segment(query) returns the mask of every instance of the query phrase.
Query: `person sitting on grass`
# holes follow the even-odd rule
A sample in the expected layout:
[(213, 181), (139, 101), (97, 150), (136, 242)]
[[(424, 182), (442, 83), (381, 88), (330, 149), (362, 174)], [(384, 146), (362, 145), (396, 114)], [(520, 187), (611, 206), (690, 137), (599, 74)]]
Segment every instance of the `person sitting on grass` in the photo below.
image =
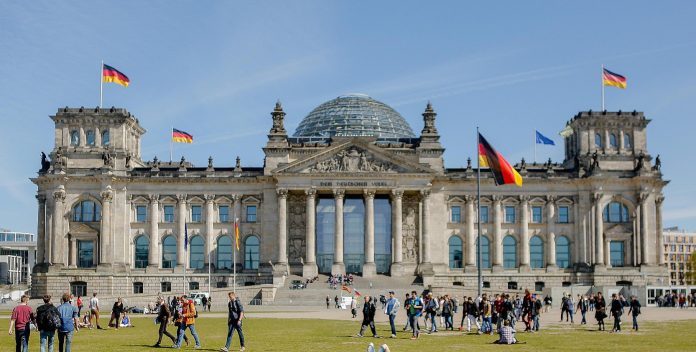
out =
[(127, 313), (125, 311), (124, 313), (120, 323), (120, 327), (134, 327), (131, 323), (130, 319)]
[(515, 337), (515, 333), (516, 333), (515, 329), (510, 326), (510, 322), (507, 318), (503, 323), (503, 326), (499, 330), (499, 339), (494, 343), (501, 344), (514, 344), (518, 342)]
[(78, 331), (79, 329), (80, 328), (85, 328), (92, 329), (92, 326), (90, 320), (90, 312), (86, 312), (82, 319), (81, 320), (78, 324)]

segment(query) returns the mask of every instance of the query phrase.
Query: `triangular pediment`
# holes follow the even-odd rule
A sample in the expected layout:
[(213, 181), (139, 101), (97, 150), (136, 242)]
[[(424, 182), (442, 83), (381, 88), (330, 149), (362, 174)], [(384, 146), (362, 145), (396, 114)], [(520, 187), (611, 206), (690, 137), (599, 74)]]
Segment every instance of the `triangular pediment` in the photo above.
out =
[(330, 173), (371, 174), (425, 173), (435, 173), (435, 171), (423, 165), (416, 163), (403, 157), (391, 154), (377, 146), (369, 143), (361, 143), (351, 140), (328, 148), (315, 154), (280, 167), (272, 172), (276, 174), (298, 174), (325, 174)]
[[(70, 222), (69, 226), (70, 230), (70, 233), (76, 235), (97, 235), (99, 231), (87, 223), (79, 222)], [(99, 223), (95, 223), (96, 226), (99, 226)]]
[(622, 234), (629, 233), (629, 234), (633, 232), (632, 228), (625, 224), (618, 224), (611, 226), (604, 231), (609, 234)]

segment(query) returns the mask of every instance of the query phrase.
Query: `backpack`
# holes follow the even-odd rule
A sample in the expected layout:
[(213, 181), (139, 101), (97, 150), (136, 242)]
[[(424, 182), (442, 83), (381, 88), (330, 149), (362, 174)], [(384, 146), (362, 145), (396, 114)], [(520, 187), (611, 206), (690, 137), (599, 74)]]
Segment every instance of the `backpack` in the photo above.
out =
[(44, 314), (41, 315), (40, 324), (45, 331), (54, 331), (62, 326), (62, 320), (59, 312), (53, 305), (46, 310)]

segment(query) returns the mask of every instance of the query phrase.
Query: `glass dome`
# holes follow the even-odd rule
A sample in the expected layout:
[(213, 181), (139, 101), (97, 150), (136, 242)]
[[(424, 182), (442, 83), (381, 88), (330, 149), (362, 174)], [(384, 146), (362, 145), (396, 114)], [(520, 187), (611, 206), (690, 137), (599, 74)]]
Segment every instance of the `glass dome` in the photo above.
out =
[(294, 133), (294, 137), (322, 137), (345, 136), (372, 136), (380, 138), (415, 138), (415, 134), (402, 116), (389, 106), (366, 95), (360, 94), (351, 94), (341, 96), (320, 105), (309, 113), (301, 122)]

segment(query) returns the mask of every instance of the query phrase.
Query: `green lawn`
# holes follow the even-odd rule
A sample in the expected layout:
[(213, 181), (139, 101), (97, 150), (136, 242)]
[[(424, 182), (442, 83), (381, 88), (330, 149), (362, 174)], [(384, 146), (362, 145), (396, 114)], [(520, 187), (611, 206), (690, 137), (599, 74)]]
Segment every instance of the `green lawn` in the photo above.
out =
[[(550, 328), (536, 334), (518, 334), (518, 338), (527, 344), (514, 346), (500, 346), (491, 344), (495, 337), (443, 332), (432, 335), (423, 334), (418, 341), (411, 341), (408, 334), (399, 332), (399, 339), (353, 338), (359, 328), (359, 322), (294, 319), (251, 318), (246, 320), (244, 325), (247, 351), (301, 351), (305, 352), (324, 351), (365, 351), (368, 343), (373, 342), (377, 345), (387, 342), (392, 352), (419, 351), (417, 352), (468, 350), (472, 348), (476, 351), (537, 351), (541, 350), (556, 351), (690, 351), (694, 350), (693, 332), (696, 328), (696, 320), (679, 322), (645, 323), (640, 333), (633, 333), (629, 330), (619, 334), (593, 331), (594, 325), (586, 327), (564, 325)], [(73, 351), (109, 352), (144, 351), (156, 351), (151, 346), (157, 339), (157, 327), (151, 318), (134, 318), (136, 327), (118, 330), (83, 330), (76, 334), (73, 340)], [(202, 350), (216, 351), (224, 344), (226, 333), (226, 320), (222, 318), (204, 318), (198, 318), (196, 326), (202, 341)], [(0, 339), (0, 351), (14, 351), (14, 339), (5, 332)], [(32, 331), (30, 350), (38, 351), (39, 340), (38, 333)], [(388, 336), (388, 325), (377, 326), (379, 334)], [(6, 332), (8, 325), (8, 318), (2, 318), (0, 324)], [(235, 335), (233, 350), (239, 349), (239, 342)], [(624, 326), (630, 327), (630, 322), (624, 322)], [(171, 346), (168, 341), (164, 346)], [(173, 325), (169, 330), (174, 331)]]

